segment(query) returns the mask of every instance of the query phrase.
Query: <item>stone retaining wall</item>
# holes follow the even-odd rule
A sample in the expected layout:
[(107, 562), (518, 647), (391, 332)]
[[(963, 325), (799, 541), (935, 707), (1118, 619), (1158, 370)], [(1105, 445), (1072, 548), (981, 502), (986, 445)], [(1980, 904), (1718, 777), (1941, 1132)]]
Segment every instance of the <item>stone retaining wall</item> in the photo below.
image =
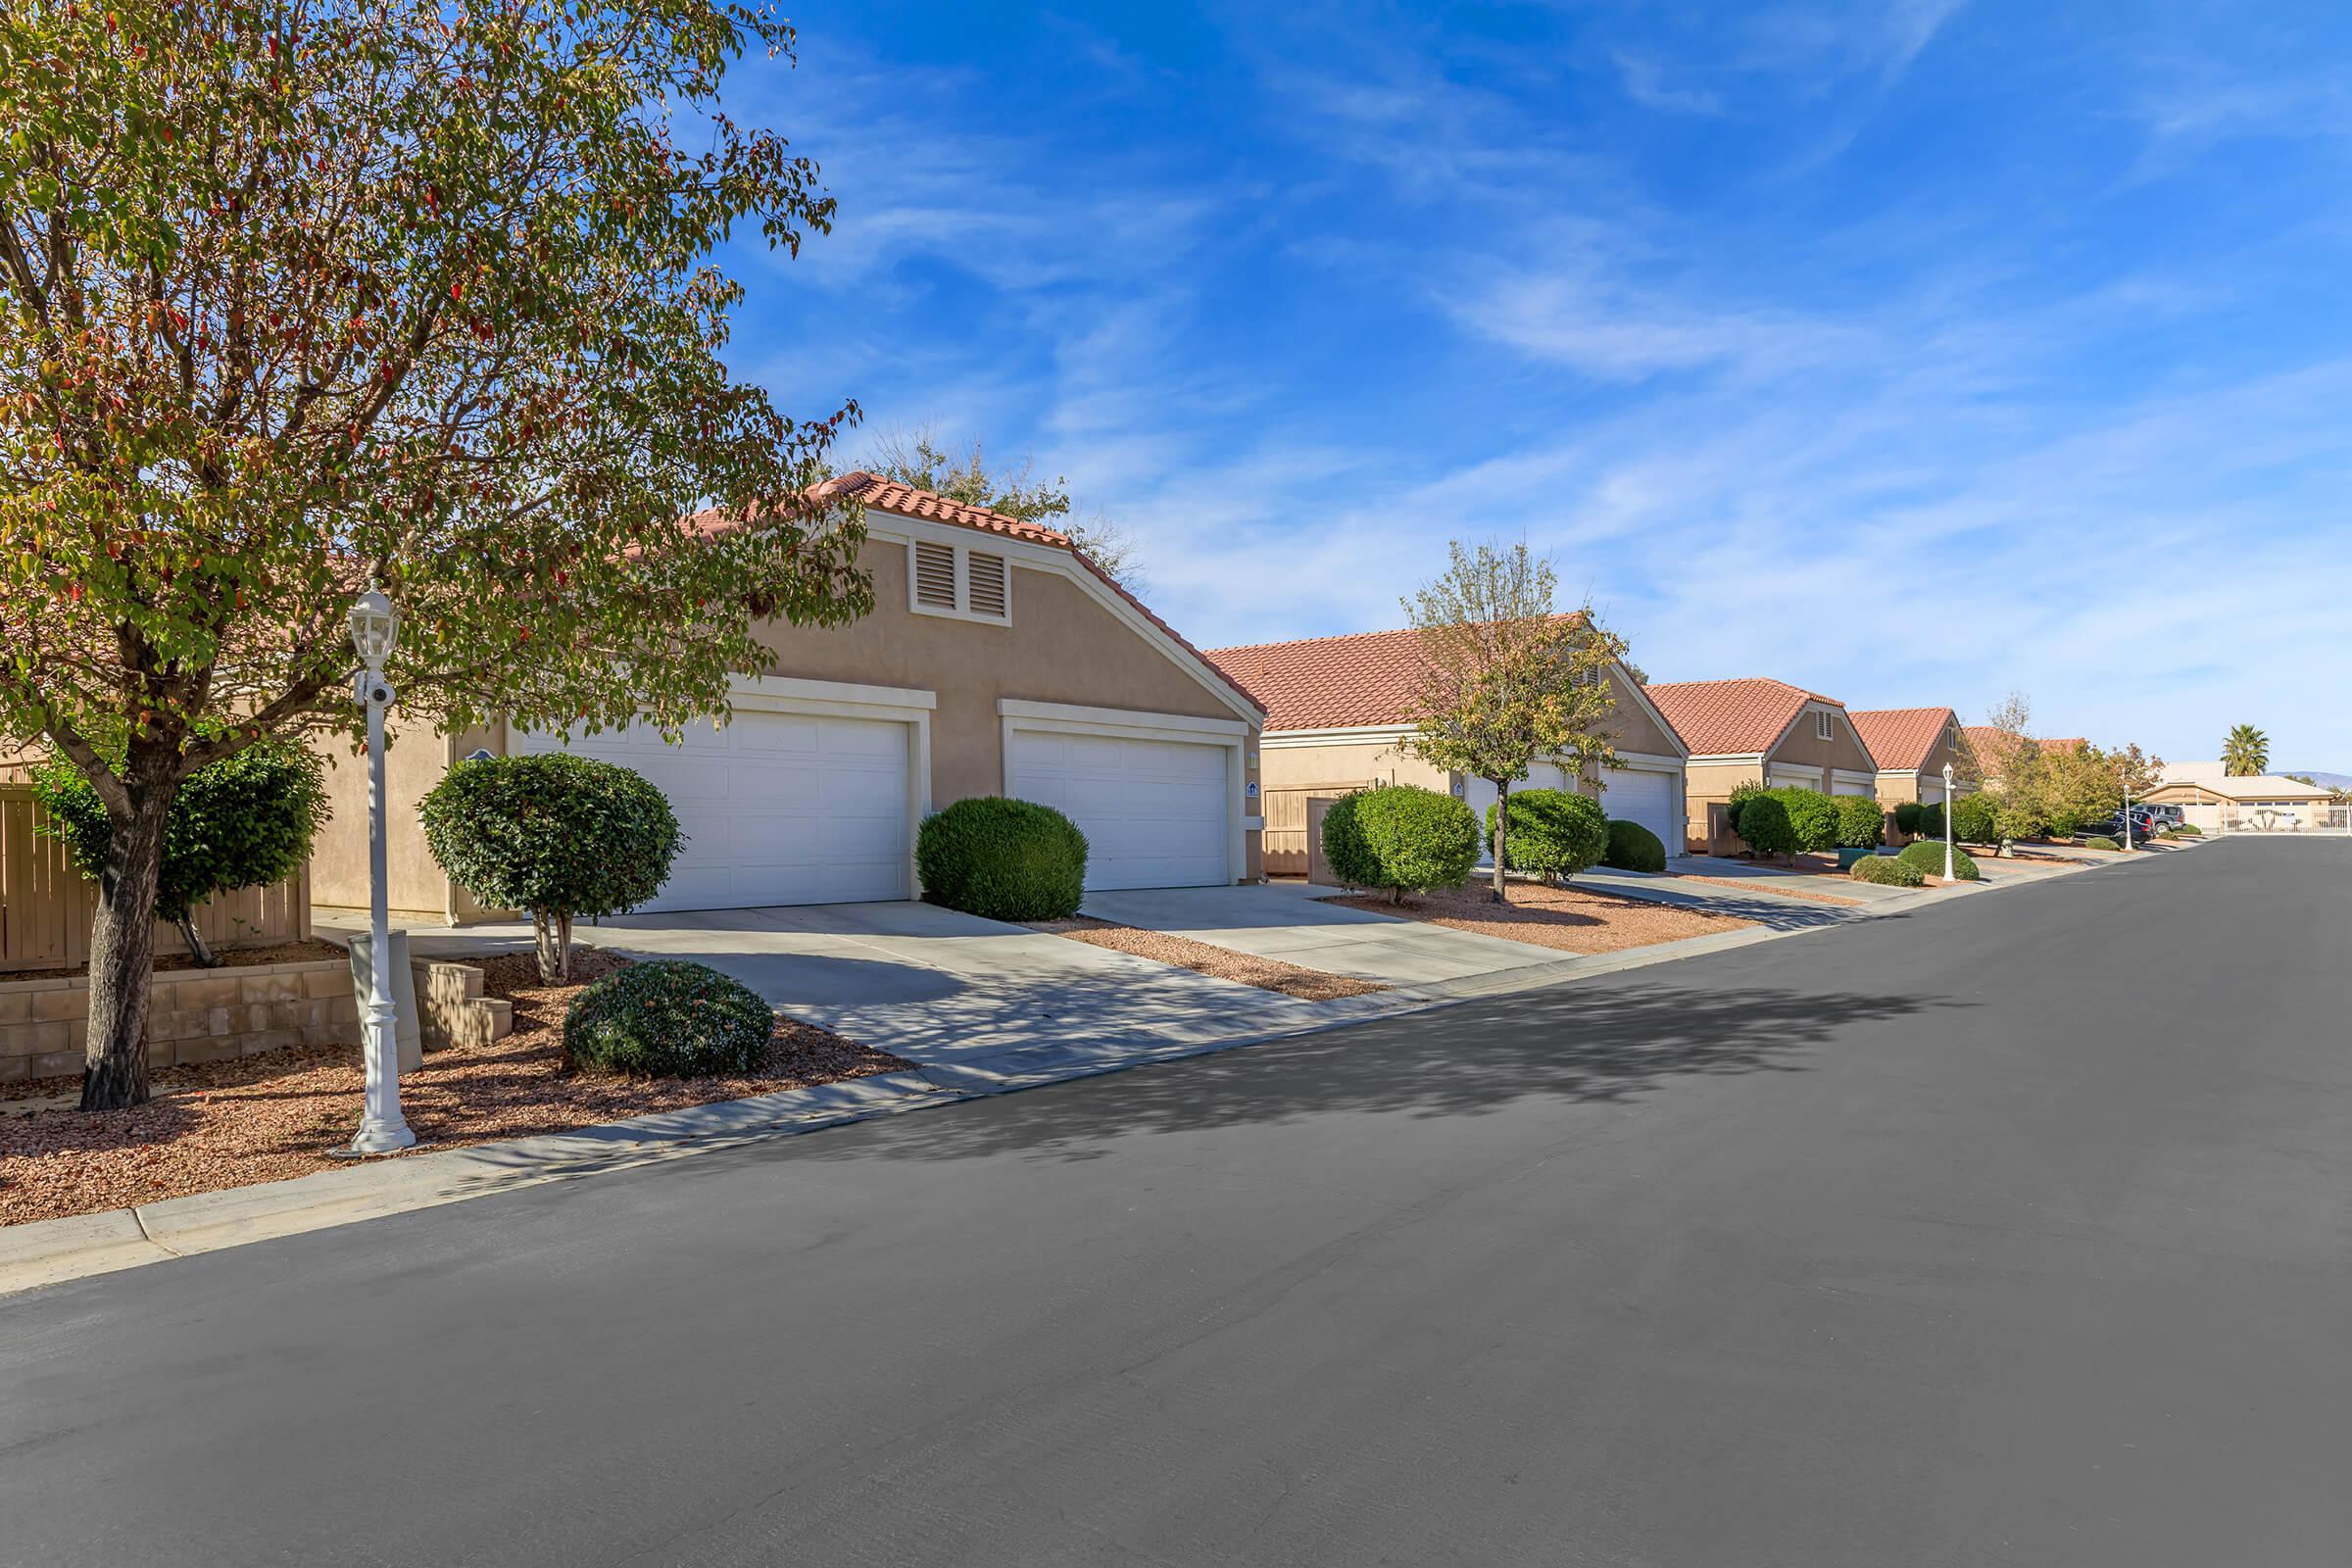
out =
[[(322, 959), (281, 964), (159, 971), (154, 976), (147, 1038), (153, 1067), (220, 1060), (296, 1046), (359, 1043), (359, 1012), (347, 960)], [(83, 1070), (87, 1004), (85, 978), (74, 977), (0, 982), (0, 1082), (77, 1075)], [(426, 1050), (486, 1043), (504, 1037), (512, 1027), (510, 1003), (483, 997), (482, 970), (461, 963), (422, 961), (412, 964), (422, 1039)]]

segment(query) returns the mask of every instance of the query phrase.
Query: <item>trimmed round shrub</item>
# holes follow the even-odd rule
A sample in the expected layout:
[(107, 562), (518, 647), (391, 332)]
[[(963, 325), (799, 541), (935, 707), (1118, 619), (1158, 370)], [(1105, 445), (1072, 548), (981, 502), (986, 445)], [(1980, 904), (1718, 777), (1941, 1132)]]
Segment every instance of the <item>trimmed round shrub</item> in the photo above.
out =
[(1797, 836), (1786, 806), (1775, 795), (1760, 795), (1749, 800), (1741, 812), (1740, 836), (1757, 856), (1793, 854), (1798, 846)]
[(2103, 836), (2094, 836), (2084, 840), (2084, 847), (2097, 850), (2114, 851), (2120, 852), (2123, 847), (2121, 842), (2113, 837)]
[[(1579, 793), (1531, 788), (1507, 796), (1506, 864), (1510, 869), (1536, 875), (1550, 883), (1562, 882), (1597, 863), (1607, 848), (1608, 824), (1599, 801)], [(1486, 841), (1492, 843), (1497, 807), (1490, 806), (1485, 826)]]
[[(195, 772), (181, 783), (168, 813), (157, 890), (155, 916), (174, 923), (200, 965), (216, 961), (193, 922), (194, 908), (220, 894), (280, 882), (296, 873), (308, 858), (317, 830), (331, 816), (319, 755), (293, 741), (268, 738)], [(39, 831), (63, 842), (75, 868), (92, 881), (102, 876), (113, 828), (95, 789), (74, 765), (59, 758), (37, 768), (31, 781), (45, 817)]]
[(542, 978), (552, 983), (567, 975), (571, 920), (622, 912), (651, 899), (662, 886), (685, 838), (662, 789), (626, 766), (564, 753), (461, 760), (421, 801), (417, 809), (428, 851), (447, 875), (486, 907), (529, 910), (537, 932)]
[(1351, 886), (1386, 890), (1399, 900), (1404, 892), (1462, 883), (1477, 865), (1480, 845), (1478, 820), (1467, 805), (1452, 796), (1411, 785), (1386, 785), (1346, 796), (1326, 811), (1323, 828), (1324, 853), (1335, 873)]
[(1089, 848), (1083, 834), (1067, 816), (1051, 807), (1004, 797), (969, 797), (924, 819), (917, 836), (916, 859), (925, 901), (986, 918), (1014, 922), (1067, 918), (1079, 910)]
[(1922, 803), (1919, 811), (1917, 833), (1924, 838), (1941, 840), (1945, 831), (1945, 807), (1940, 803)]
[(1924, 885), (1926, 874), (1919, 867), (1896, 856), (1875, 856), (1856, 861), (1849, 869), (1848, 875), (1855, 880), (1880, 885), (1916, 888)]
[(1666, 852), (1662, 841), (1644, 825), (1629, 819), (1608, 819), (1603, 862), (1612, 868), (1654, 873), (1666, 870)]
[(1984, 844), (1997, 843), (1999, 838), (1998, 808), (1994, 801), (1982, 793), (1971, 793), (1958, 798), (1951, 805), (1951, 821), (1957, 837), (1966, 842)]
[(1854, 849), (1871, 848), (1880, 844), (1884, 836), (1885, 811), (1874, 796), (1839, 796), (1836, 800), (1838, 818), (1838, 847)]
[(704, 965), (682, 960), (653, 960), (618, 969), (583, 989), (566, 1010), (563, 1032), (567, 1060), (575, 1066), (638, 1076), (718, 1076), (752, 1072), (763, 1063), (774, 1029), (774, 1012), (764, 1001), (739, 982)]
[(1898, 832), (1905, 835), (1915, 836), (1919, 833), (1922, 808), (1919, 802), (1900, 802), (1894, 808), (1894, 824)]
[[(1918, 868), (1924, 876), (1941, 877), (1945, 847), (1940, 841), (1923, 839), (1904, 848), (1895, 858)], [(1955, 847), (1952, 852), (1955, 880), (1972, 881), (1981, 879), (1981, 873), (1975, 861), (1965, 853)]]
[(1761, 781), (1750, 779), (1735, 785), (1729, 794), (1725, 808), (1726, 826), (1734, 833), (1744, 837), (1740, 829), (1740, 818), (1745, 807), (1750, 801), (1772, 795), (1772, 789)]
[(1838, 847), (1839, 825), (1838, 808), (1833, 798), (1819, 791), (1799, 786), (1784, 786), (1773, 791), (1787, 812), (1795, 841), (1795, 851), (1802, 853), (1820, 852)]
[(2171, 831), (2177, 835), (2188, 837), (2202, 837), (2202, 828), (2193, 823), (2185, 822), (2175, 824)]

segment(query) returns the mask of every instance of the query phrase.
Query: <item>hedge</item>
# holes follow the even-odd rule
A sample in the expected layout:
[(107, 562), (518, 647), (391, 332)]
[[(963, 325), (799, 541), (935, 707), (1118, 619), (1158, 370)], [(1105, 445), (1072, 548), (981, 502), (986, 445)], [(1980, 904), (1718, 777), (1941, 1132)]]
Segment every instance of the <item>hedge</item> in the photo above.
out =
[(1663, 872), (1666, 867), (1666, 850), (1661, 840), (1643, 824), (1628, 819), (1609, 819), (1607, 823), (1607, 841), (1602, 862), (1612, 868), (1644, 872)]
[(916, 862), (925, 901), (985, 918), (1014, 922), (1067, 918), (1077, 912), (1083, 898), (1088, 844), (1081, 830), (1061, 811), (1036, 803), (994, 796), (965, 798), (925, 819), (917, 832)]
[(1852, 879), (1873, 884), (1902, 887), (1919, 887), (1924, 885), (1926, 874), (1917, 866), (1897, 856), (1873, 856), (1856, 861), (1850, 868), (1848, 874)]
[(566, 1010), (563, 1031), (566, 1058), (574, 1065), (639, 1076), (717, 1076), (752, 1072), (764, 1062), (775, 1026), (771, 1006), (738, 981), (701, 964), (677, 959), (638, 962), (608, 975), (582, 990)]
[(1941, 840), (1945, 833), (1944, 806), (1940, 803), (1921, 803), (1919, 811), (1917, 832), (1922, 838)]
[(1815, 853), (1836, 848), (1839, 841), (1840, 823), (1839, 808), (1835, 800), (1823, 792), (1800, 786), (1785, 786), (1772, 791), (1787, 812), (1795, 841), (1795, 851), (1802, 853)]
[(2049, 813), (2046, 819), (2045, 832), (2052, 839), (2072, 839), (2080, 832), (2082, 821), (2081, 813), (2063, 808)]
[(1871, 848), (1879, 845), (1884, 837), (1885, 811), (1875, 796), (1841, 796), (1835, 799), (1838, 817), (1838, 847), (1854, 849)]
[(1920, 802), (1900, 802), (1894, 808), (1894, 824), (1898, 832), (1910, 836), (1915, 836), (1919, 833), (1922, 808)]
[(1479, 823), (1469, 807), (1452, 796), (1411, 785), (1385, 785), (1344, 796), (1325, 812), (1322, 833), (1323, 852), (1334, 873), (1350, 886), (1389, 891), (1399, 902), (1405, 892), (1461, 884), (1478, 864)]
[(1740, 813), (1740, 837), (1759, 856), (1793, 854), (1798, 846), (1798, 837), (1787, 807), (1775, 794), (1761, 794), (1747, 800)]
[[(1940, 877), (1943, 869), (1945, 846), (1939, 841), (1922, 839), (1905, 848), (1894, 858), (1917, 867), (1927, 876)], [(1951, 853), (1956, 880), (1972, 881), (1981, 879), (1981, 873), (1975, 861), (1964, 852), (1955, 847)]]
[[(1607, 847), (1608, 825), (1599, 801), (1578, 793), (1538, 788), (1514, 792), (1507, 797), (1506, 863), (1510, 869), (1540, 876), (1547, 882), (1557, 884), (1598, 862)], [(1489, 806), (1485, 826), (1486, 842), (1493, 842), (1497, 807)]]
[(1984, 844), (1997, 843), (1999, 839), (1998, 808), (1994, 801), (1982, 793), (1970, 793), (1962, 796), (1952, 803), (1951, 817), (1955, 833), (1962, 841)]

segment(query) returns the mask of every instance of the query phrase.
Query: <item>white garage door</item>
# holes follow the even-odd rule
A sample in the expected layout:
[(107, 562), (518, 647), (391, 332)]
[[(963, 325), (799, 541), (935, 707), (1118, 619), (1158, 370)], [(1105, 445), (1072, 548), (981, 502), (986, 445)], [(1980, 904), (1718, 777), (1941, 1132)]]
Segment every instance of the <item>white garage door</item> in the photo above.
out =
[(1822, 768), (1795, 764), (1775, 763), (1770, 767), (1769, 782), (1773, 787), (1795, 786), (1821, 790), (1825, 781)]
[(889, 721), (743, 711), (721, 730), (695, 725), (674, 745), (650, 728), (631, 728), (591, 736), (518, 735), (519, 749), (529, 752), (564, 751), (632, 767), (663, 790), (687, 839), (668, 880), (645, 910), (683, 910), (904, 899), (909, 896), (907, 724)]
[(1876, 794), (1872, 784), (1855, 782), (1847, 780), (1835, 780), (1830, 793), (1835, 796), (1870, 796)]
[(1919, 780), (1918, 793), (1922, 804), (1940, 804), (1945, 798), (1944, 788), (1940, 782), (1931, 783), (1924, 777)]
[(1682, 855), (1685, 845), (1685, 827), (1679, 813), (1674, 775), (1652, 771), (1617, 770), (1604, 772), (1605, 787), (1600, 800), (1608, 817), (1635, 820), (1658, 836), (1670, 856)]
[(1015, 729), (1010, 737), (1006, 791), (1013, 797), (1051, 806), (1071, 817), (1088, 839), (1087, 885), (1090, 890), (1212, 885), (1230, 882), (1226, 750), (1223, 746)]

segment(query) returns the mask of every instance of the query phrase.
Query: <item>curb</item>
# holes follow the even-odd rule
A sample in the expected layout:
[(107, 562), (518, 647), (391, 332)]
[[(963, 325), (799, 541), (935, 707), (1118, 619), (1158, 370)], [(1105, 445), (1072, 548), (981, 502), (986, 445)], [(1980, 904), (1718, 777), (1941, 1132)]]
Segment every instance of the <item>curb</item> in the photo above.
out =
[[(693, 1106), (514, 1141), (406, 1154), (292, 1178), (112, 1210), (0, 1228), (0, 1298), (40, 1287), (399, 1213), (941, 1105), (1316, 1034), (1349, 1026), (1803, 935), (1942, 903), (1941, 894), (1889, 907), (1835, 909), (1836, 918), (1788, 927), (1766, 926), (1567, 959), (1549, 960), (1320, 1004), (1332, 1010), (1282, 1027), (1197, 1038), (1113, 1035), (1093, 1044), (1010, 1048), (907, 1071)], [(1992, 893), (2004, 885), (1984, 882), (1964, 891)], [(2020, 878), (2014, 885), (2034, 885), (2049, 878)]]

